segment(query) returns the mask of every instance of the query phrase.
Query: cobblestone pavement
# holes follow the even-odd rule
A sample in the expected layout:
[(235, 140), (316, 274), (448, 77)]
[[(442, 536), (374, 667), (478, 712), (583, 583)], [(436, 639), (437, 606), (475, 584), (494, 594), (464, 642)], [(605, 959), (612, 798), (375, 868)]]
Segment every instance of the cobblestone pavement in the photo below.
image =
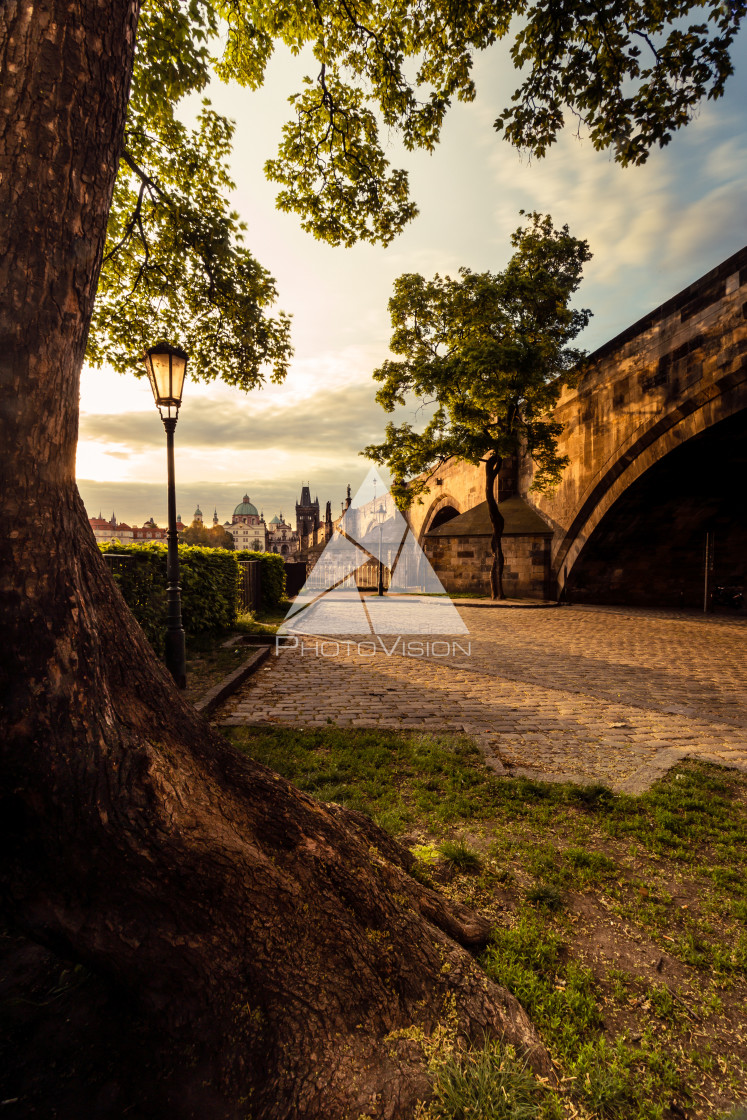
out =
[(480, 744), (487, 760), (498, 772), (564, 780), (603, 782), (628, 793), (645, 789), (681, 757), (694, 756), (747, 768), (747, 618), (592, 606), (529, 610), (459, 606), (470, 635), (453, 639), (384, 636), (376, 640), (305, 637), (296, 647), (274, 650), (266, 665), (224, 707), (217, 719), (224, 724), (379, 727), (468, 734)]

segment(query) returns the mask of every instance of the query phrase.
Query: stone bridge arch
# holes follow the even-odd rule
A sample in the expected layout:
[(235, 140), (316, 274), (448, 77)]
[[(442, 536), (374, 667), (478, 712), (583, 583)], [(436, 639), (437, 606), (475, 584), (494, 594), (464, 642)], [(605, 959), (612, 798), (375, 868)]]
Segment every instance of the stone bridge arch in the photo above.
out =
[(424, 493), (422, 503), (415, 502), (407, 511), (406, 518), (411, 531), (422, 548), (426, 533), (435, 525), (436, 519), (441, 518), (437, 523), (441, 524), (462, 512), (466, 505), (451, 489), (445, 490), (441, 486), (433, 493)]
[(422, 547), (426, 533), (458, 516), (462, 511), (459, 501), (448, 493), (443, 493), (426, 507), (419, 529), (413, 523), (412, 527), (419, 543)]
[[(634, 485), (673, 452), (684, 448), (688, 441), (712, 431), (716, 440), (722, 422), (734, 418), (747, 418), (747, 371), (742, 369), (687, 398), (664, 415), (641, 424), (601, 466), (584, 493), (574, 517), (563, 534), (557, 536), (553, 550), (553, 566), (560, 591), (568, 584), (578, 583), (577, 567), (583, 560), (589, 542)], [(701, 454), (712, 457), (716, 448), (712, 441), (700, 440)], [(728, 462), (720, 461), (720, 469), (724, 475), (732, 470)], [(640, 488), (642, 493), (652, 493), (651, 489)]]
[[(642, 517), (647, 511), (630, 505), (631, 494), (658, 501), (657, 490), (636, 483), (685, 444), (747, 410), (747, 247), (597, 350), (578, 386), (563, 393), (554, 415), (564, 426), (558, 448), (571, 459), (555, 494), (528, 497), (553, 529), (552, 568), (558, 594), (575, 582), (589, 545), (622, 501), (632, 517)], [(525, 493), (531, 482), (531, 470), (525, 463), (521, 485)]]
[[(747, 477), (747, 408), (742, 408), (709, 424), (693, 413), (677, 427), (682, 437), (644, 469), (640, 469), (597, 520), (568, 574), (567, 588), (572, 601), (621, 602), (638, 605), (702, 607), (706, 593), (721, 585), (744, 591), (747, 578), (747, 498), (744, 482)], [(708, 555), (708, 580), (706, 586), (706, 555)]]
[[(553, 415), (563, 425), (558, 448), (570, 461), (555, 492), (538, 496), (531, 488), (533, 467), (526, 459), (519, 466), (516, 495), (538, 515), (551, 538), (545, 594), (551, 597), (578, 586), (591, 567), (618, 571), (620, 550), (631, 556), (631, 540), (614, 526), (626, 517), (656, 537), (659, 530), (650, 507), (657, 507), (681, 535), (690, 532), (690, 560), (699, 550), (703, 527), (715, 519), (733, 554), (747, 520), (740, 484), (724, 495), (724, 480), (747, 472), (744, 449), (747, 444), (747, 246), (595, 351), (576, 387), (564, 390)], [(439, 511), (451, 503), (464, 516), (485, 500), (480, 468), (452, 461), (440, 468), (422, 505), (410, 513), (413, 529), (421, 543)], [(608, 601), (629, 602), (623, 585), (604, 591)], [(698, 494), (697, 509), (681, 485), (676, 465)], [(661, 569), (683, 560), (683, 549), (666, 560), (664, 542), (658, 562)], [(708, 465), (709, 496), (697, 467), (698, 456)], [(645, 548), (645, 533), (640, 529), (637, 547)], [(453, 557), (456, 569), (462, 562), (463, 551)], [(747, 529), (743, 549), (747, 556)]]

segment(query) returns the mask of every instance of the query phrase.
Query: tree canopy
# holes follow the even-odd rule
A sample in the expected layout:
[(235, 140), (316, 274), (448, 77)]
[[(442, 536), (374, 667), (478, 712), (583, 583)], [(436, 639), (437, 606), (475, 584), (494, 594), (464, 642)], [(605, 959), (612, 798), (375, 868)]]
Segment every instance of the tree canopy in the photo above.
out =
[(180, 533), (180, 541), (185, 544), (200, 545), (216, 548), (234, 549), (234, 542), (232, 537), (221, 525), (208, 526), (194, 520), (189, 526)]
[(416, 214), (405, 169), (392, 168), (385, 152), (387, 133), (398, 132), (406, 148), (434, 149), (450, 104), (475, 98), (472, 70), (475, 57), (504, 37), (514, 37), (510, 54), (523, 80), (494, 125), (512, 144), (542, 157), (570, 121), (622, 164), (642, 164), (653, 146), (667, 144), (706, 98), (720, 97), (732, 68), (729, 51), (746, 9), (743, 0), (666, 0), (653, 6), (640, 0), (535, 2), (473, 0), (423, 6), (400, 0), (367, 3), (303, 0), (285, 7), (263, 0), (147, 0), (142, 10), (124, 146), (109, 223), (108, 237), (88, 351), (89, 360), (139, 372), (133, 360), (138, 347), (166, 336), (189, 350), (193, 377), (218, 378), (248, 390), (267, 376), (282, 380), (291, 352), (288, 316), (269, 314), (277, 294), (272, 278), (243, 245), (244, 227), (227, 200), (233, 186), (227, 168), (234, 125), (205, 102), (195, 129), (186, 128), (177, 115), (185, 97), (202, 93), (213, 75), (257, 89), (276, 46), (284, 43), (312, 71), (290, 97), (291, 113), (275, 157), (267, 160), (266, 175), (279, 184), (278, 207), (299, 214), (303, 228), (332, 244), (349, 246), (360, 240), (388, 244)]
[(583, 264), (591, 258), (587, 243), (572, 236), (567, 225), (556, 231), (550, 216), (532, 213), (510, 238), (515, 251), (503, 273), (475, 273), (462, 267), (459, 279), (436, 276), (429, 282), (416, 272), (398, 277), (389, 306), (394, 333), (389, 346), (402, 360), (387, 360), (372, 376), (382, 384), (376, 400), (389, 412), (411, 396), (438, 407), (421, 434), (408, 423), (387, 425), (386, 441), (366, 448), (364, 454), (389, 468), (396, 479), (393, 491), (401, 504), (408, 505), (428, 488), (428, 474), (452, 457), (477, 464), (490, 454), (502, 459), (524, 448), (537, 464), (533, 485), (537, 490), (556, 483), (566, 462), (557, 452), (556, 438), (562, 428), (550, 415), (563, 387), (574, 376), (584, 353), (568, 345), (588, 323), (590, 311), (573, 308), (569, 301), (580, 284)]
[(382, 384), (376, 398), (389, 413), (410, 396), (438, 407), (422, 433), (408, 423), (388, 424), (384, 442), (366, 447), (364, 455), (388, 467), (395, 479), (392, 492), (402, 509), (428, 490), (431, 474), (450, 458), (485, 465), (485, 492), (494, 532), (493, 550), (496, 557), (494, 593), (502, 595), (500, 540), (503, 524), (495, 501), (494, 484), (505, 458), (523, 452), (535, 463), (533, 489), (544, 489), (556, 483), (568, 459), (558, 453), (557, 439), (563, 427), (551, 415), (563, 386), (572, 379), (584, 353), (569, 345), (588, 322), (590, 311), (573, 308), (570, 301), (580, 283), (583, 266), (591, 257), (587, 243), (571, 236), (567, 225), (556, 231), (550, 216), (532, 213), (511, 237), (514, 253), (503, 273), (474, 273), (462, 267), (459, 280), (437, 276), (429, 282), (417, 273), (398, 277), (389, 307), (394, 332), (390, 345), (401, 360), (388, 360), (372, 376)]

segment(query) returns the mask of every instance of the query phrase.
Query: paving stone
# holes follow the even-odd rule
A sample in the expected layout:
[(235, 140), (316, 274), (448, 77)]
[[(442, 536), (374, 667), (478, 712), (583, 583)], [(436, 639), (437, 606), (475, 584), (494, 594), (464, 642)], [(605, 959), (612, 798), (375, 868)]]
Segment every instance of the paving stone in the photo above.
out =
[(229, 724), (302, 726), (334, 724), (471, 734), (497, 769), (560, 780), (600, 781), (631, 792), (645, 788), (681, 757), (701, 755), (731, 765), (747, 765), (747, 618), (607, 607), (565, 607), (554, 611), (484, 610), (455, 603), (469, 629), (470, 653), (430, 659), (379, 652), (373, 657), (359, 654), (356, 639), (347, 647), (341, 639), (337, 656), (322, 656), (288, 647), (270, 658), (266, 670), (250, 679), (224, 706), (216, 721)]

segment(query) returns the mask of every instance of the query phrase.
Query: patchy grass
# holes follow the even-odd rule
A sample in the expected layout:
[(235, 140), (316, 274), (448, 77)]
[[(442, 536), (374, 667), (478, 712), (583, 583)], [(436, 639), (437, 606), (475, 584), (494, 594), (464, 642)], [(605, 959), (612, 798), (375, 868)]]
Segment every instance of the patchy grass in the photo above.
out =
[(461, 872), (477, 872), (481, 865), (481, 859), (479, 853), (472, 848), (463, 840), (443, 840), (439, 846), (439, 851), (443, 859), (450, 863)]
[(495, 933), (481, 960), (487, 973), (522, 1000), (555, 1061), (560, 1086), (554, 1091), (536, 1081), (509, 1052), (495, 1046), (455, 1055), (434, 1071), (435, 1099), (421, 1115), (442, 1120), (491, 1120), (495, 1117), (582, 1117), (586, 1120), (736, 1120), (747, 1093), (747, 776), (715, 767), (685, 762), (642, 797), (616, 795), (604, 786), (584, 787), (498, 778), (483, 763), (478, 750), (469, 740), (332, 728), (322, 730), (234, 729), (230, 735), (236, 744), (316, 796), (367, 812), (415, 852), (417, 876), (492, 918)]
[(186, 699), (193, 703), (201, 698), (211, 688), (218, 684), (252, 654), (252, 648), (240, 643), (224, 649), (226, 641), (239, 634), (264, 635), (271, 641), (284, 618), (290, 603), (283, 602), (271, 610), (260, 612), (246, 612), (240, 615), (231, 629), (186, 636), (187, 678)]
[(291, 605), (291, 600), (282, 600), (277, 606), (261, 610), (245, 612), (238, 617), (234, 630), (249, 634), (261, 634), (274, 635), (284, 620)]
[(562, 1120), (561, 1104), (550, 1091), (538, 1081), (517, 1057), (513, 1048), (492, 1043), (478, 1051), (453, 1054), (436, 1068), (434, 1078), (434, 1098), (427, 1108), (421, 1111), (420, 1116), (429, 1120)]
[(223, 648), (223, 644), (231, 635), (231, 631), (203, 634), (187, 639), (187, 663), (186, 667), (187, 685), (184, 695), (189, 702), (193, 703), (200, 699), (209, 689), (218, 684), (247, 658), (250, 652), (245, 646), (233, 646), (229, 648)]

